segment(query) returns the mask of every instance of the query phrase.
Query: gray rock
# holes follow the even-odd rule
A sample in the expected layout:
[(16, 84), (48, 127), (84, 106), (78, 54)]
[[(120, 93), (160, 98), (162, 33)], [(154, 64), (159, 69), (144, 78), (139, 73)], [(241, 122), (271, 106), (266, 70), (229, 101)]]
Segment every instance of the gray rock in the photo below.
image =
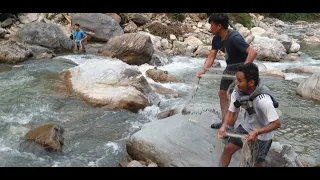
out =
[[(29, 131), (25, 136), (23, 141), (19, 148), (20, 151), (36, 152), (38, 151), (43, 152), (40, 150), (40, 146), (44, 150), (48, 152), (62, 152), (63, 147), (64, 143), (64, 136), (63, 138), (64, 129), (59, 125), (51, 124), (47, 124), (49, 125), (44, 125)], [(37, 146), (34, 146), (36, 142)]]
[(128, 164), (126, 167), (147, 167), (143, 165), (138, 161), (134, 160), (129, 163)]
[(146, 16), (140, 13), (129, 13), (128, 15), (130, 20), (131, 20), (139, 26), (146, 24), (149, 20), (150, 19)]
[(109, 40), (109, 42), (97, 52), (101, 54), (108, 57), (114, 57), (119, 59), (127, 63), (127, 64), (136, 65), (140, 65), (150, 61), (154, 52), (154, 48), (151, 40), (149, 36), (141, 34), (135, 33), (129, 33), (121, 36), (117, 36)]
[(314, 73), (307, 79), (304, 82), (300, 83), (296, 90), (297, 94), (305, 98), (320, 101), (320, 82), (319, 84), (320, 78), (320, 73)]
[(133, 21), (129, 21), (129, 23), (125, 26), (124, 31), (126, 33), (132, 33), (136, 31), (138, 27), (137, 26)]
[(4, 28), (11, 26), (13, 23), (13, 19), (11, 18), (6, 19), (5, 21), (1, 22), (1, 27)]
[(30, 45), (26, 46), (31, 50), (34, 58), (37, 59), (50, 59), (56, 56), (56, 54), (51, 50), (47, 48), (36, 45)]
[(72, 26), (76, 23), (80, 24), (81, 28), (82, 29), (88, 34), (90, 35), (90, 39), (87, 40), (89, 41), (106, 42), (113, 37), (122, 35), (124, 33), (121, 27), (117, 21), (111, 17), (107, 15), (100, 13), (76, 13), (72, 18)]
[(149, 159), (154, 162), (163, 167), (189, 167), (187, 166), (196, 167), (213, 167), (215, 161), (217, 162), (219, 157), (214, 155), (214, 140), (216, 137), (217, 132), (209, 128), (213, 120), (201, 119), (196, 123), (188, 121), (190, 117), (178, 114), (173, 116), (160, 120), (145, 124), (142, 129), (131, 136), (127, 144), (127, 148), (128, 154), (136, 159), (143, 160)]
[(25, 24), (23, 28), (18, 31), (18, 34), (22, 41), (31, 44), (35, 44), (49, 48), (62, 49), (71, 49), (72, 47), (72, 42), (69, 37), (65, 35), (61, 28), (57, 25), (53, 24), (49, 24), (41, 22), (33, 22), (35, 23), (31, 23)]
[(113, 18), (114, 19), (120, 24), (121, 20), (121, 18), (118, 14), (114, 13), (104, 13), (107, 15)]
[(291, 45), (292, 47), (292, 42), (284, 41), (282, 43), (285, 48), (287, 53), (291, 52), (290, 51)]
[(105, 60), (91, 60), (72, 68), (65, 72), (63, 72), (68, 91), (73, 92), (81, 97), (81, 99), (94, 106), (101, 106), (106, 109), (115, 110), (125, 109), (133, 112), (137, 112), (142, 109), (151, 104), (158, 105), (160, 101), (160, 99), (152, 89), (146, 78), (142, 75), (137, 66), (131, 66), (117, 59), (107, 59)]
[(27, 13), (24, 15), (19, 16), (19, 21), (22, 23), (26, 24), (37, 21), (40, 15), (40, 13)]
[(298, 158), (298, 155), (296, 154), (292, 148), (292, 146), (290, 145), (285, 144), (283, 145), (278, 142), (273, 142), (271, 146), (267, 156), (266, 157), (265, 166), (268, 167), (304, 167)]
[(8, 33), (7, 30), (6, 30), (2, 28), (0, 28), (0, 38), (4, 38), (7, 33)]
[[(144, 124), (141, 130), (132, 135), (127, 143), (127, 151), (130, 156), (138, 160), (150, 160), (156, 163), (161, 167), (214, 167), (218, 166), (219, 159), (224, 147), (221, 140), (217, 139), (217, 130), (209, 128), (213, 121), (218, 122), (218, 116), (216, 112), (206, 112), (199, 115), (185, 115), (177, 114), (160, 120), (156, 120), (146, 124)], [(267, 157), (266, 166), (296, 167), (301, 165), (296, 155), (289, 145), (284, 145), (273, 143)], [(233, 155), (229, 166), (239, 166), (240, 150)]]
[(148, 64), (156, 67), (158, 66), (162, 66), (167, 64), (172, 63), (172, 59), (171, 59), (168, 57), (163, 53), (157, 50), (155, 50), (154, 55), (153, 53), (152, 57), (150, 61), (148, 61)]
[(33, 56), (32, 51), (29, 49), (28, 49), (26, 45), (21, 43), (9, 40), (7, 41), (1, 41), (0, 44), (0, 63), (6, 63), (13, 64), (21, 62)]

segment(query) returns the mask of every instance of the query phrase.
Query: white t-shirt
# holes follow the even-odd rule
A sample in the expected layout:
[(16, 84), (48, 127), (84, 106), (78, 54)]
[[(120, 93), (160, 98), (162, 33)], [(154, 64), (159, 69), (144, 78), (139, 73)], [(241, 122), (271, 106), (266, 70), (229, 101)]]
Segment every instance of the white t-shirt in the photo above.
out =
[[(262, 128), (270, 123), (279, 119), (279, 117), (273, 105), (273, 102), (270, 96), (266, 94), (261, 94), (254, 99), (253, 102), (255, 109), (255, 113), (251, 115), (250, 116), (246, 110), (241, 108), (245, 112), (244, 114), (244, 118), (238, 118), (236, 121), (234, 128), (236, 128), (241, 124), (242, 127), (248, 132), (250, 132)], [(240, 108), (236, 108), (233, 103), (234, 103), (239, 95), (238, 94), (235, 90), (234, 90), (231, 95), (231, 99), (230, 103), (229, 108), (228, 110), (232, 112), (239, 112)], [(272, 139), (274, 135), (273, 131), (272, 131), (268, 133), (260, 134), (257, 139), (264, 140), (268, 140)]]

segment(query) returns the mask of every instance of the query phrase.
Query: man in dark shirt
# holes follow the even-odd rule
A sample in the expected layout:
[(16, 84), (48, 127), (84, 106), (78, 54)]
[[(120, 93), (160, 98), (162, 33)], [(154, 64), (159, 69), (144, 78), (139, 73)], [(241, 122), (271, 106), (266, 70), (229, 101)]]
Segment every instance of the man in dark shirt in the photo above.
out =
[[(223, 73), (224, 74), (233, 75), (237, 72), (237, 68), (239, 65), (248, 63), (253, 61), (257, 55), (257, 51), (248, 44), (244, 39), (238, 32), (234, 30), (228, 29), (229, 23), (229, 19), (227, 14), (223, 13), (213, 13), (209, 18), (209, 22), (211, 25), (211, 31), (214, 36), (212, 43), (212, 47), (202, 70), (195, 75), (199, 78), (205, 73), (208, 68), (212, 67), (214, 61), (216, 57), (218, 50), (220, 50), (225, 53), (227, 66)], [(234, 80), (227, 77), (222, 77), (220, 85), (220, 89), (219, 94), (221, 111), (222, 115), (222, 122), (212, 124), (211, 127), (216, 129), (220, 128), (224, 120), (225, 113), (226, 113), (229, 102), (227, 92), (228, 89), (231, 83), (232, 84)]]

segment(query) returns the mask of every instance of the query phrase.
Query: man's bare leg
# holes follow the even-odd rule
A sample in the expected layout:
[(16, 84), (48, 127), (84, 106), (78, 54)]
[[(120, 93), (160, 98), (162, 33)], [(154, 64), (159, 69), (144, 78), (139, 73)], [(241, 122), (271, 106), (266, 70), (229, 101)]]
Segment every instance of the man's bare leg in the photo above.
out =
[(220, 105), (222, 116), (222, 122), (212, 124), (211, 127), (215, 129), (219, 129), (221, 126), (224, 120), (225, 115), (227, 111), (229, 103), (229, 99), (227, 93), (227, 91), (223, 90), (221, 90), (219, 91)]
[(233, 154), (240, 149), (240, 147), (231, 143), (227, 143), (224, 148), (224, 150), (220, 158), (219, 165), (221, 167), (228, 167), (228, 165), (229, 165)]

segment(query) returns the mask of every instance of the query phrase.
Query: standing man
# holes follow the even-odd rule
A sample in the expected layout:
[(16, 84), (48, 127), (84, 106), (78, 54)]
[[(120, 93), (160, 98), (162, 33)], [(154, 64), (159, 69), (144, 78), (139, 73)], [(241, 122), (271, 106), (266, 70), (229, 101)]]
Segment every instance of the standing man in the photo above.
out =
[(85, 47), (84, 45), (88, 37), (83, 30), (80, 29), (80, 25), (79, 24), (75, 24), (74, 27), (74, 31), (70, 37), (74, 42), (74, 46), (76, 46), (77, 50), (82, 52), (86, 52)]
[[(212, 43), (212, 47), (202, 70), (195, 75), (199, 78), (206, 72), (206, 69), (211, 68), (216, 57), (218, 50), (220, 50), (226, 54), (226, 60), (227, 66), (223, 73), (224, 74), (234, 75), (237, 71), (237, 67), (241, 64), (245, 63), (254, 62), (253, 61), (257, 55), (257, 51), (248, 44), (244, 39), (238, 32), (234, 30), (228, 29), (229, 23), (229, 19), (227, 14), (223, 13), (213, 13), (209, 18), (209, 22), (211, 25), (211, 31), (214, 36)], [(211, 128), (219, 129), (222, 125), (227, 108), (229, 102), (227, 92), (228, 88), (233, 81), (234, 80), (226, 77), (222, 77), (220, 85), (220, 89), (219, 94), (221, 111), (222, 115), (222, 122), (212, 124)]]
[[(246, 134), (246, 141), (249, 143), (255, 143), (257, 140), (257, 145), (251, 146), (251, 152), (256, 152), (257, 157), (254, 157), (254, 167), (264, 167), (265, 158), (271, 146), (273, 135), (274, 137), (273, 131), (281, 127), (281, 122), (275, 108), (278, 108), (278, 103), (275, 99), (272, 94), (266, 86), (264, 86), (259, 78), (259, 71), (257, 66), (253, 63), (248, 63), (240, 66), (236, 75), (236, 86), (231, 95), (231, 101), (222, 126), (219, 130), (218, 135), (219, 138), (225, 138), (227, 127), (234, 126), (234, 131), (239, 134)], [(241, 148), (242, 148), (243, 144), (242, 140), (238, 138), (229, 137), (222, 153), (219, 165), (226, 168), (229, 164), (233, 154)], [(235, 123), (236, 119), (235, 115), (240, 109), (240, 105), (245, 111), (244, 117), (243, 121)]]

